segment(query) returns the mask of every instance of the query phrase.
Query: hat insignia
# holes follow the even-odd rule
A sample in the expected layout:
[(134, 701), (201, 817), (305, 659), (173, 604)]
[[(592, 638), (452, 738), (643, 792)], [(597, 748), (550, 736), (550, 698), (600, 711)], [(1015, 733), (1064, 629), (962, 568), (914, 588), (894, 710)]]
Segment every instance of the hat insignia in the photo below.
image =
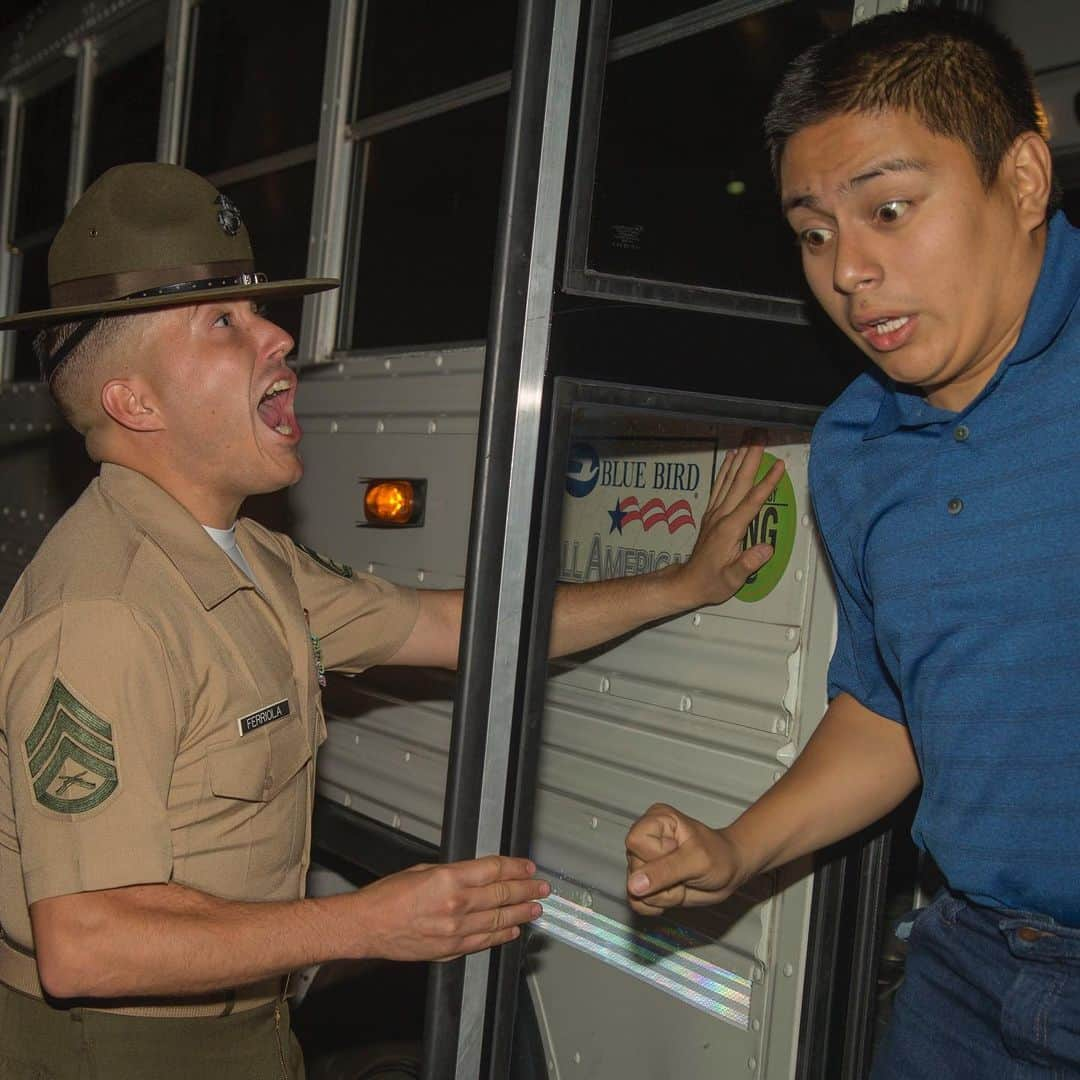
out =
[(242, 219), (237, 207), (226, 195), (219, 194), (214, 202), (219, 208), (217, 215), (218, 222), (223, 231), (230, 236), (236, 236), (242, 224)]

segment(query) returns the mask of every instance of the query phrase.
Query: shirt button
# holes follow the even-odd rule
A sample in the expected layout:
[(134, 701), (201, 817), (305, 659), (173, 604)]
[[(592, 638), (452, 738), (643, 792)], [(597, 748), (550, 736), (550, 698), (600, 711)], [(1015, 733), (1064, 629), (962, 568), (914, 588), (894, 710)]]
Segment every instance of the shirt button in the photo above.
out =
[(947, 509), (950, 515), (958, 515), (963, 509), (964, 505), (963, 500), (957, 497), (948, 500)]
[(970, 434), (969, 428), (965, 425), (961, 424), (954, 429), (954, 437), (957, 442), (966, 442)]
[(1025, 926), (1018, 929), (1017, 934), (1022, 941), (1029, 943), (1033, 943), (1045, 937), (1050, 937), (1054, 936), (1052, 933), (1028, 926)]

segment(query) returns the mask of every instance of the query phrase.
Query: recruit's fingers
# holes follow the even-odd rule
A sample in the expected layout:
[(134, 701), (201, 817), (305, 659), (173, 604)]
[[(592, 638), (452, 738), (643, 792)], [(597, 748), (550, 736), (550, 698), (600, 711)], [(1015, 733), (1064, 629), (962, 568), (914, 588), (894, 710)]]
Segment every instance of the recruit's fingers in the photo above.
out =
[(760, 464), (764, 450), (762, 446), (756, 444), (740, 446), (732, 469), (722, 489), (715, 485), (710, 499), (709, 508), (722, 515), (728, 513), (742, 500), (753, 485), (755, 476)]
[(713, 481), (708, 506), (718, 505), (725, 498), (737, 471), (746, 453), (746, 445), (740, 445), (739, 447), (725, 451), (717, 473)]

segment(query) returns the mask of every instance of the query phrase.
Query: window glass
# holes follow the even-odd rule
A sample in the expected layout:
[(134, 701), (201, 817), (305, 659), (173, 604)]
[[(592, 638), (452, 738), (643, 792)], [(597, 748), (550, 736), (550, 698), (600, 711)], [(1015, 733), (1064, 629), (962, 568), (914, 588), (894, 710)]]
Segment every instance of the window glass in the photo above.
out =
[(486, 332), (508, 100), (501, 96), (378, 135), (371, 140), (359, 258), (349, 281), (354, 293), (354, 327), (346, 333), (345, 347), (378, 347), (401, 344), (417, 345), (484, 338)]
[(127, 162), (155, 160), (163, 74), (164, 47), (159, 44), (98, 75), (95, 81), (89, 150), (88, 184), (110, 167)]
[(21, 110), (21, 142), (18, 188), (12, 240), (17, 245), (45, 229), (58, 227), (64, 218), (67, 186), (74, 98), (74, 79), (69, 79), (25, 102)]
[(480, 0), (464, 4), (433, 0), (368, 0), (363, 59), (360, 70), (357, 110), (358, 116), (368, 116), (509, 70), (512, 64), (516, 22), (517, 0)]
[(781, 216), (761, 129), (768, 102), (787, 62), (806, 47), (846, 24), (851, 12), (849, 0), (796, 0), (608, 64), (606, 75), (587, 262), (594, 272), (801, 299), (804, 293), (792, 236)]
[[(235, 202), (249, 230), (255, 255), (256, 269), (269, 275), (271, 281), (305, 277), (314, 182), (315, 163), (306, 163), (223, 188), (224, 192)], [(268, 309), (268, 316), (298, 339), (302, 310), (302, 298), (274, 302)]]
[(326, 46), (329, 0), (304, 0), (300, 16), (293, 0), (205, 0), (197, 8), (197, 34), (185, 164), (196, 172), (207, 174), (317, 141)]

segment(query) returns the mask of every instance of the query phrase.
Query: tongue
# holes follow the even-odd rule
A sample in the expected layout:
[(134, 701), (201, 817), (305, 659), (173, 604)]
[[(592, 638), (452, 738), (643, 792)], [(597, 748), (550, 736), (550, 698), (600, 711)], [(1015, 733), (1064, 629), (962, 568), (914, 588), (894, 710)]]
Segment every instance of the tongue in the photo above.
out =
[(288, 396), (283, 394), (274, 396), (261, 402), (258, 407), (260, 417), (270, 428), (276, 428), (282, 425), (287, 425), (295, 431), (297, 427), (297, 422), (288, 401)]

